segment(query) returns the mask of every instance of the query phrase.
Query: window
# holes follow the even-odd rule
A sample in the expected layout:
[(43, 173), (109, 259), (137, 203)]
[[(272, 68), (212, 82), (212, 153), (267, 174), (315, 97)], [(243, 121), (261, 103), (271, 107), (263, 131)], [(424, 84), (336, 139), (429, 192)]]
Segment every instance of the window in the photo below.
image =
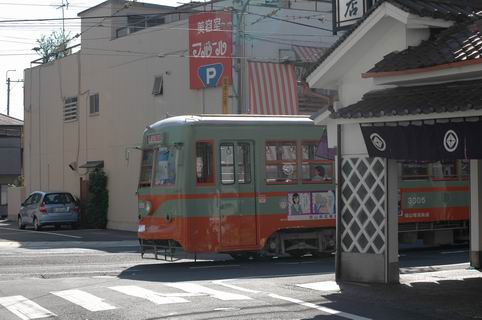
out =
[(456, 172), (456, 162), (454, 161), (437, 161), (432, 164), (432, 178), (435, 179), (453, 179), (457, 177)]
[(144, 150), (142, 156), (140, 179), (139, 186), (150, 186), (151, 184), (152, 173), (153, 159), (153, 154), (154, 156), (153, 150)]
[(460, 160), (460, 164), (459, 162), (460, 168), (460, 176), (464, 178), (470, 177), (470, 160)]
[(221, 184), (234, 184), (235, 180), (234, 179), (235, 175), (234, 156), (234, 144), (220, 144), (220, 153), (221, 175)]
[(238, 143), (237, 146), (237, 172), (236, 170), (237, 176), (237, 180), (239, 184), (247, 184), (251, 183), (251, 164), (250, 143)]
[(297, 151), (296, 142), (268, 142), (265, 148), (266, 170), (266, 183), (295, 183), (297, 179)]
[(176, 180), (176, 156), (177, 150), (173, 147), (160, 147), (156, 152), (156, 164), (154, 180), (154, 184), (157, 186), (163, 186), (174, 185)]
[(302, 142), (302, 177), (304, 183), (331, 183), (333, 176), (333, 161), (328, 161), (321, 158), (317, 156), (318, 142)]
[(77, 113), (77, 97), (69, 97), (64, 99), (64, 122), (76, 121), (78, 116)]
[(428, 167), (428, 163), (407, 162), (403, 162), (402, 164), (401, 162), (401, 179), (404, 180), (424, 180), (428, 179), (429, 175)]
[(71, 194), (65, 193), (53, 193), (45, 195), (44, 199), (44, 203), (47, 204), (68, 204), (75, 203), (75, 202)]
[(94, 114), (98, 114), (99, 112), (99, 94), (97, 93), (98, 94), (90, 95), (89, 100), (89, 110), (91, 115)]
[(8, 185), (0, 185), (0, 205), (7, 205), (8, 203), (7, 197), (7, 193)]
[(163, 93), (163, 77), (162, 75), (160, 76), (155, 77), (154, 84), (152, 92), (153, 95), (162, 95)]
[(210, 184), (214, 183), (213, 160), (213, 147), (211, 142), (196, 142), (196, 180), (198, 184)]

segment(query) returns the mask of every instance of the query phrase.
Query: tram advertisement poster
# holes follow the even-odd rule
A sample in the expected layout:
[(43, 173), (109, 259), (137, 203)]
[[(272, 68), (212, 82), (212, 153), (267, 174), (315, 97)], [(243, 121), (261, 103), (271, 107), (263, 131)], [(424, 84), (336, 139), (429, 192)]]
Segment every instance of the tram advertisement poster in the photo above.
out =
[(230, 13), (224, 12), (205, 12), (189, 16), (189, 58), (190, 80), (190, 89), (201, 89), (209, 87), (217, 87), (222, 85), (224, 80), (230, 85), (232, 81), (232, 17)]
[(335, 195), (333, 191), (319, 191), (315, 192), (294, 192), (288, 194), (288, 220), (306, 220), (327, 219), (331, 219), (335, 218), (336, 211), (335, 210)]

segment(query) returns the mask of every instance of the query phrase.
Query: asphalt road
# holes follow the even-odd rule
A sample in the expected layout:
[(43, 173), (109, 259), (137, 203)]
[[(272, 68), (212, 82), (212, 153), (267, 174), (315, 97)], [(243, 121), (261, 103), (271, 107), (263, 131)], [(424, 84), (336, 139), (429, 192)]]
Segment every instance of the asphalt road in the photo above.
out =
[[(334, 282), (334, 257), (329, 255), (321, 258), (277, 259), (266, 261), (237, 262), (224, 255), (201, 255), (196, 263), (190, 255), (180, 255), (176, 262), (140, 258), (135, 233), (98, 230), (47, 230), (40, 232), (18, 231), (10, 224), (0, 222), (0, 320), (48, 318), (55, 319), (307, 319), (452, 319), (473, 318), (481, 314), (480, 298), (467, 289), (478, 290), (482, 285), (478, 272), (469, 274), (475, 282), (465, 282), (467, 291), (457, 288), (458, 297), (464, 301), (457, 307), (446, 307), (455, 301), (449, 295), (440, 301), (434, 298), (444, 296), (428, 294), (437, 291), (442, 275), (450, 272), (460, 276), (460, 270), (467, 270), (468, 250), (463, 246), (432, 249), (401, 251), (401, 271), (406, 283), (393, 287), (344, 283), (339, 286)], [(444, 287), (444, 294), (451, 292), (452, 288)], [(424, 286), (413, 286), (422, 282)]]

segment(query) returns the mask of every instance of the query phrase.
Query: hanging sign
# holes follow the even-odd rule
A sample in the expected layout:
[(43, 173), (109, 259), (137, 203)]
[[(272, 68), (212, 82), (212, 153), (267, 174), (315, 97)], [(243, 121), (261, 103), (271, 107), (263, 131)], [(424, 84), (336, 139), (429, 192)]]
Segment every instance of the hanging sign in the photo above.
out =
[(403, 126), (403, 125), (392, 126), (388, 125), (378, 126), (361, 126), (364, 140), (370, 157), (381, 157), (399, 160), (430, 161), (465, 159), (482, 159), (482, 139), (480, 139), (482, 132), (482, 121), (477, 121), (473, 122), (468, 121), (464, 122), (454, 122), (414, 125)]
[(189, 53), (190, 89), (198, 89), (221, 86), (222, 79), (226, 79), (230, 84), (232, 81), (232, 17), (230, 13), (224, 12), (204, 12), (189, 16)]

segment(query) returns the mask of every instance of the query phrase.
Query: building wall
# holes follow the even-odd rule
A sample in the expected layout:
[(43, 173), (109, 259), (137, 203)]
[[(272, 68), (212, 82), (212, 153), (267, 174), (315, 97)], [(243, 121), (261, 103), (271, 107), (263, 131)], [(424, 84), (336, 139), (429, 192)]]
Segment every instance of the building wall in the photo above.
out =
[[(139, 172), (140, 152), (132, 147), (140, 145), (143, 131), (146, 126), (170, 115), (213, 113), (221, 113), (222, 88), (198, 90), (189, 90), (188, 31), (187, 19), (146, 29), (115, 39), (115, 30), (126, 22), (119, 18), (95, 19), (86, 19), (82, 23), (81, 43), (82, 49), (77, 53), (57, 61), (25, 70), (25, 185), (27, 194), (35, 190), (67, 190), (80, 197), (80, 178), (87, 178), (85, 169), (71, 170), (68, 164), (75, 163), (80, 166), (88, 161), (103, 160), (108, 181), (109, 197), (108, 228), (131, 230), (136, 230), (137, 212), (136, 192)], [(78, 121), (64, 122), (63, 117), (64, 98), (78, 96)], [(120, 10), (118, 1), (85, 12), (82, 16), (87, 17), (121, 14), (125, 14), (124, 9)], [(99, 93), (99, 114), (89, 115), (89, 96)], [(155, 77), (162, 75), (164, 80), (163, 95), (154, 96), (152, 92)], [(277, 49), (270, 48), (268, 52), (277, 52), (280, 45), (291, 47), (285, 44), (273, 44)], [(235, 105), (232, 97), (228, 103), (233, 112)], [(144, 8), (143, 13), (150, 12)], [(135, 12), (128, 8), (129, 13)]]

